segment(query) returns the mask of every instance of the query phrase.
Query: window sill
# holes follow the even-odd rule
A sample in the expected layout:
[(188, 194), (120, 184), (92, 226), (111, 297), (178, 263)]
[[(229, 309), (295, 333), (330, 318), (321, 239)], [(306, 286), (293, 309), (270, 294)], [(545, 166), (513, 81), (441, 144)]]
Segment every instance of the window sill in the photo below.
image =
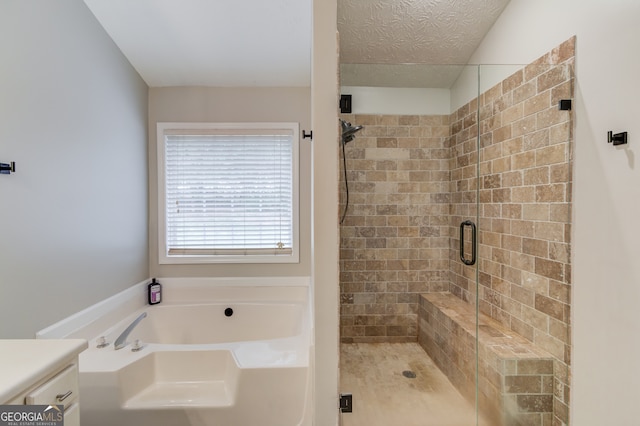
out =
[(299, 263), (299, 255), (295, 252), (294, 254), (277, 256), (253, 256), (249, 255), (241, 256), (225, 256), (221, 255), (215, 256), (182, 256), (178, 255), (168, 256), (160, 256), (159, 260), (159, 264), (290, 264)]

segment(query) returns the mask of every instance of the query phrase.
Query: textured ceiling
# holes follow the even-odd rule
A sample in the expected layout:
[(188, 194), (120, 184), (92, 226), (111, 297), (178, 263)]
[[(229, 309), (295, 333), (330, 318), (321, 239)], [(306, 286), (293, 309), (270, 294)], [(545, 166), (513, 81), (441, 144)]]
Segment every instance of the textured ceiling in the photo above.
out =
[[(126, 57), (150, 86), (310, 86), (312, 0), (83, 0)], [(340, 34), (342, 84), (393, 87), (450, 87), (462, 67), (432, 67), (423, 64), (464, 64), (510, 0), (338, 0), (338, 27)]]
[[(363, 66), (360, 64), (465, 64), (510, 0), (338, 0), (338, 28), (340, 35), (340, 50), (341, 76), (343, 84), (356, 85), (359, 79), (379, 82), (375, 85), (402, 87), (449, 87), (456, 78), (449, 73), (462, 67), (441, 69), (436, 72), (437, 67), (420, 67), (415, 65), (389, 66)], [(411, 73), (416, 69), (423, 73), (419, 79)]]

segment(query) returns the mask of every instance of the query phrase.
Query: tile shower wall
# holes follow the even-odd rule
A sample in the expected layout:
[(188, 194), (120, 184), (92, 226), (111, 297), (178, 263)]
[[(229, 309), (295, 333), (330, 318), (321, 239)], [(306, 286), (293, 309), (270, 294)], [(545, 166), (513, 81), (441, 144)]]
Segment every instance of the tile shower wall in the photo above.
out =
[(559, 111), (558, 100), (573, 97), (573, 64), (575, 39), (571, 39), (538, 60), (510, 76), (481, 95), (479, 99), (480, 161), (480, 179), (475, 178), (477, 113), (477, 100), (452, 114), (451, 205), (451, 292), (465, 301), (475, 303), (475, 270), (455, 261), (458, 256), (458, 226), (461, 220), (476, 217), (476, 184), (479, 188), (479, 283), (478, 294), (480, 311), (496, 320), (554, 356), (554, 425), (568, 424), (570, 360), (570, 291), (571, 279), (570, 256), (571, 157), (572, 123), (571, 111)]
[[(466, 302), (475, 304), (476, 290), (481, 311), (554, 356), (553, 425), (568, 425), (570, 393), (570, 233), (572, 112), (558, 110), (558, 99), (573, 98), (573, 70), (575, 39), (571, 39), (538, 60), (510, 76), (449, 116), (342, 115), (343, 119), (365, 127), (346, 148), (349, 189), (349, 211), (341, 228), (341, 338), (342, 342), (415, 341), (419, 293), (449, 291)], [(463, 266), (459, 259), (458, 226), (462, 220), (477, 218), (479, 227), (479, 289), (475, 288), (476, 268)], [(341, 176), (341, 203), (346, 202), (344, 180)], [(477, 140), (480, 131), (479, 178)]]
[[(354, 140), (345, 146), (349, 195), (348, 212), (341, 227), (340, 271), (341, 301), (341, 341), (346, 342), (394, 342), (417, 341), (417, 325), (418, 295), (425, 292), (446, 291), (449, 286), (449, 164), (451, 152), (448, 145), (450, 132), (449, 116), (343, 115), (343, 119), (364, 127)], [(344, 176), (341, 175), (341, 213), (346, 201)]]

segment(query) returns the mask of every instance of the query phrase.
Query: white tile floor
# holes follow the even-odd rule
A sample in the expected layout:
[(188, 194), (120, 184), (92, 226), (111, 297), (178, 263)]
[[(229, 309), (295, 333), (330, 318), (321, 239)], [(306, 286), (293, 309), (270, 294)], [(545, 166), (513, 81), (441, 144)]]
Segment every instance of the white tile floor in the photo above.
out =
[[(340, 374), (340, 392), (353, 394), (353, 412), (341, 414), (342, 426), (476, 426), (475, 406), (463, 398), (417, 343), (368, 343), (346, 344), (342, 343), (341, 347)], [(416, 373), (416, 378), (407, 378), (402, 374), (406, 369)], [(481, 426), (486, 424), (480, 420)]]

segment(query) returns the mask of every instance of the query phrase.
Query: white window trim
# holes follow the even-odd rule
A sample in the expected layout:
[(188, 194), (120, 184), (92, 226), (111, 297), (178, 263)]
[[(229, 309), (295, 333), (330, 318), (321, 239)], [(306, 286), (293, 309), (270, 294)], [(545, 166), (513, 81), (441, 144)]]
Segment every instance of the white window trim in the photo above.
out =
[[(240, 263), (299, 263), (299, 254), (300, 250), (299, 235), (299, 124), (294, 122), (253, 123), (217, 123), (195, 122), (191, 123), (179, 122), (157, 122), (157, 155), (158, 217), (158, 252), (160, 264), (199, 264)], [(192, 132), (196, 130), (256, 130), (259, 129), (285, 129), (293, 133), (293, 151), (292, 176), (293, 192), (292, 196), (293, 244), (291, 253), (286, 255), (204, 255), (200, 256), (188, 255), (169, 255), (167, 249), (165, 175), (165, 132), (169, 131), (174, 134), (178, 131)]]

